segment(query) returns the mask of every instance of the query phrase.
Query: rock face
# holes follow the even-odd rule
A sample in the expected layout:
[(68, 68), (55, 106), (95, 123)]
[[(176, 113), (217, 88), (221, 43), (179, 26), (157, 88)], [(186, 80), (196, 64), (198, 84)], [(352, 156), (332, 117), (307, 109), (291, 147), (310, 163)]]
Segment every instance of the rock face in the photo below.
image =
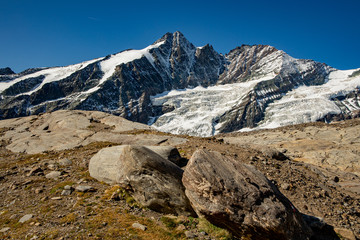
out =
[(89, 168), (90, 175), (98, 180), (113, 184), (115, 183), (130, 191), (135, 200), (144, 206), (159, 212), (187, 215), (194, 213), (184, 192), (184, 188), (181, 181), (183, 170), (169, 160), (165, 159), (153, 151), (143, 146), (137, 146), (124, 145), (101, 149), (95, 156), (90, 159)]
[(247, 236), (253, 239), (309, 239), (312, 233), (310, 229), (303, 220), (302, 216), (286, 197), (282, 195), (274, 185), (261, 173), (251, 166), (242, 164), (231, 159), (227, 158), (216, 152), (211, 152), (204, 150), (197, 150), (191, 158), (184, 172), (183, 179), (183, 183), (186, 189), (185, 192), (197, 214), (204, 217), (212, 223), (221, 227), (228, 229), (238, 237)]

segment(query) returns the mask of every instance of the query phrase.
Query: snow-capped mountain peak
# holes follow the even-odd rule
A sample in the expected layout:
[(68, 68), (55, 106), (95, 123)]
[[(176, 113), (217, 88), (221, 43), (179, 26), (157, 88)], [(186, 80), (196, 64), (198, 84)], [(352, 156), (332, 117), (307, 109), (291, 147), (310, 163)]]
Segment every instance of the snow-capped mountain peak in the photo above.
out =
[(31, 69), (18, 74), (6, 69), (0, 77), (0, 119), (22, 116), (61, 109), (99, 110), (119, 115), (131, 120), (150, 124), (163, 131), (203, 136), (249, 128), (278, 126), (322, 119), (344, 118), (355, 115), (359, 107), (360, 70), (339, 71), (319, 62), (294, 58), (282, 51), (268, 45), (243, 45), (232, 50), (225, 56), (216, 52), (210, 44), (197, 48), (179, 32), (166, 34), (151, 45), (141, 50), (127, 50), (119, 53), (73, 65), (62, 67)]

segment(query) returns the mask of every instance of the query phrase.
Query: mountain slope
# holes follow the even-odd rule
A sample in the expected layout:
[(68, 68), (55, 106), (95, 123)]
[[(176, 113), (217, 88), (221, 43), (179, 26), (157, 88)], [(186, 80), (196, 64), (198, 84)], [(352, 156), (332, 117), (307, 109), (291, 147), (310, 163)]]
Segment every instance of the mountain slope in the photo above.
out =
[[(284, 52), (268, 45), (243, 45), (232, 50), (225, 56), (216, 52), (211, 45), (196, 47), (179, 32), (166, 34), (150, 46), (141, 50), (126, 50), (116, 54), (65, 67), (31, 69), (18, 74), (11, 73), (0, 75), (0, 119), (17, 117), (63, 109), (98, 110), (121, 116), (133, 121), (151, 124), (160, 130), (195, 135), (207, 136), (222, 132), (236, 131), (245, 128), (278, 126), (327, 118), (329, 120), (335, 116), (343, 115), (350, 116), (356, 110), (360, 109), (358, 95), (360, 78), (356, 71), (342, 72), (318, 62), (293, 58)], [(323, 110), (321, 114), (314, 114), (302, 118), (307, 104), (315, 99), (309, 96), (319, 93), (323, 100), (309, 112), (318, 112), (318, 107)], [(293, 101), (290, 105), (288, 98), (303, 95), (302, 90), (311, 94), (300, 101)], [(282, 112), (291, 118), (280, 121)], [(300, 106), (301, 101), (304, 106), (295, 108), (291, 106)], [(331, 87), (340, 84), (337, 88)]]

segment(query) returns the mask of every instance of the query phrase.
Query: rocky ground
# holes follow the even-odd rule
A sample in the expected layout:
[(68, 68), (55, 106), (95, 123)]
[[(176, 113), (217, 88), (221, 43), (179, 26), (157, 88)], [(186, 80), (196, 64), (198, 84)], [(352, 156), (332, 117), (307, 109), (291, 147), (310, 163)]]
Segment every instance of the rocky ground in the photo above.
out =
[[(321, 224), (328, 224), (334, 227), (339, 237), (347, 239), (360, 239), (360, 197), (357, 186), (360, 182), (357, 167), (339, 167), (326, 161), (308, 162), (302, 155), (310, 156), (306, 147), (302, 152), (297, 143), (316, 140), (319, 136), (323, 141), (323, 146), (313, 145), (312, 154), (316, 150), (329, 156), (335, 145), (339, 157), (347, 158), (346, 153), (357, 150), (352, 145), (357, 146), (359, 137), (360, 120), (354, 120), (328, 125), (320, 123), (302, 125), (272, 130), (224, 135), (210, 138), (202, 138), (183, 136), (173, 136), (169, 134), (160, 133), (144, 127), (134, 127), (128, 124), (126, 129), (120, 129), (120, 123), (109, 122), (109, 116), (101, 116), (80, 112), (72, 113), (65, 111), (57, 114), (65, 114), (72, 122), (64, 131), (64, 123), (59, 127), (60, 120), (64, 122), (65, 118), (54, 121), (47, 116), (33, 116), (26, 120), (19, 120), (7, 123), (1, 122), (0, 175), (0, 239), (7, 239), (184, 239), (188, 238), (207, 239), (231, 239), (231, 233), (216, 227), (203, 219), (180, 216), (165, 215), (140, 207), (130, 195), (116, 186), (112, 186), (89, 177), (88, 165), (91, 157), (104, 147), (137, 142), (150, 145), (169, 145), (177, 147), (182, 157), (189, 159), (197, 149), (213, 150), (241, 162), (253, 165), (277, 185), (279, 189), (293, 204), (302, 213), (322, 219)], [(338, 144), (334, 139), (349, 139), (353, 144)], [(56, 148), (56, 139), (69, 139), (62, 142), (64, 147)], [(38, 141), (46, 134), (55, 134), (47, 141)], [(82, 125), (74, 124), (81, 114)], [(40, 152), (31, 152), (35, 145)], [(307, 128), (315, 133), (309, 136)], [(23, 138), (15, 137), (22, 133)], [(36, 145), (30, 141), (33, 137)], [(359, 156), (354, 158), (359, 162)], [(75, 128), (80, 131), (70, 130)], [(69, 138), (60, 137), (65, 135)], [(337, 164), (342, 161), (338, 159)]]

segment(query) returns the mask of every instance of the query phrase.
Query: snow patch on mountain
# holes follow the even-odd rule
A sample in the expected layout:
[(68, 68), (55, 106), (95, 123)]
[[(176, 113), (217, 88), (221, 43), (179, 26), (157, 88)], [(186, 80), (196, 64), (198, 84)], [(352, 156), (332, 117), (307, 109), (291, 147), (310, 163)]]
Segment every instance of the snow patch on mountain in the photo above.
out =
[(149, 62), (153, 64), (154, 63), (154, 59), (150, 52), (149, 51), (154, 48), (158, 47), (164, 43), (164, 41), (152, 45), (140, 50), (128, 50), (121, 52), (117, 54), (111, 55), (109, 59), (100, 62), (100, 66), (101, 70), (104, 74), (102, 78), (100, 80), (98, 85), (90, 89), (85, 92), (87, 94), (97, 91), (104, 82), (110, 77), (114, 74), (116, 66), (130, 62), (140, 58), (144, 56), (148, 59)]
[(57, 67), (45, 69), (37, 72), (20, 77), (8, 82), (0, 82), (0, 92), (1, 92), (15, 84), (26, 79), (38, 77), (44, 75), (45, 77), (41, 84), (39, 85), (35, 88), (28, 92), (19, 94), (20, 95), (29, 95), (37, 91), (43, 87), (46, 83), (48, 83), (61, 80), (80, 70), (93, 63), (102, 59), (104, 58), (97, 58), (99, 59), (95, 59), (77, 64), (63, 67)]
[(341, 109), (330, 99), (339, 96), (343, 96), (357, 88), (360, 88), (360, 76), (354, 77), (348, 77), (354, 72), (358, 70), (350, 70), (344, 71), (338, 70), (330, 73), (327, 81), (325, 84), (318, 86), (301, 86), (289, 92), (282, 98), (271, 103), (266, 110), (265, 114), (265, 118), (256, 129), (269, 128), (276, 128), (282, 126), (290, 125), (315, 121), (322, 118), (328, 114), (341, 114)]

